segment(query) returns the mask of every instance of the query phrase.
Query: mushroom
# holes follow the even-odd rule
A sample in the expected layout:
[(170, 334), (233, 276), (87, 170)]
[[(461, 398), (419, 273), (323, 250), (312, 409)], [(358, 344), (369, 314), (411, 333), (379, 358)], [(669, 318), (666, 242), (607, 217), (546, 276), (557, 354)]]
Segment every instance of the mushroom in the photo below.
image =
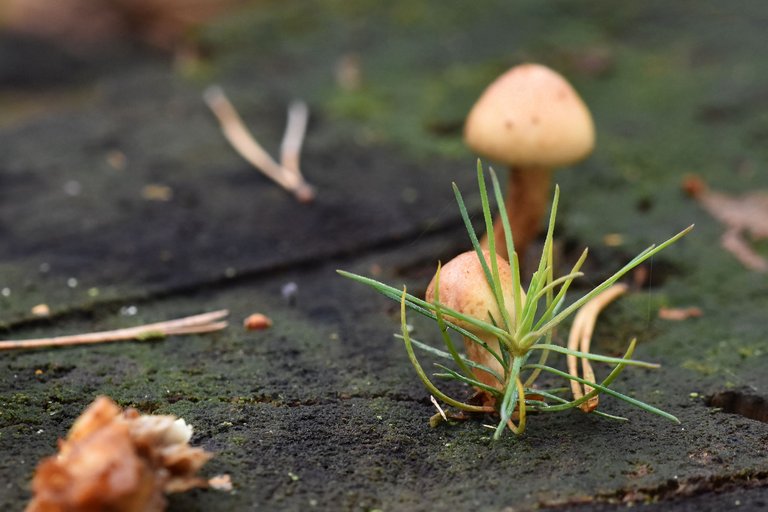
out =
[[(552, 168), (573, 164), (589, 155), (594, 147), (594, 124), (589, 110), (571, 85), (558, 73), (540, 64), (522, 64), (511, 69), (492, 82), (472, 108), (465, 123), (464, 136), (467, 144), (474, 152), (510, 167), (505, 204), (513, 236), (516, 251), (522, 260), (530, 242), (538, 235), (548, 199)], [(509, 258), (502, 223), (498, 217), (493, 225), (498, 255)], [(481, 243), (482, 247), (488, 247), (487, 233)]]
[[(468, 251), (457, 256), (442, 267), (439, 276), (439, 303), (458, 312), (491, 323), (491, 318), (499, 325), (503, 324), (502, 316), (491, 288), (487, 281), (483, 268), (475, 251)], [(504, 376), (504, 369), (497, 359), (481, 346), (471, 339), (464, 337), (465, 352), (468, 358), (491, 369)], [(514, 320), (515, 309), (512, 293), (512, 283), (511, 270), (507, 261), (498, 256), (498, 267), (505, 307), (509, 313), (510, 319)], [(479, 329), (475, 326), (457, 318), (446, 316), (447, 320), (475, 335), (486, 343), (491, 349), (500, 354), (498, 337)], [(474, 375), (477, 380), (487, 385), (502, 390), (504, 385), (488, 372), (478, 369), (473, 369)], [(425, 296), (426, 302), (435, 302), (435, 276), (428, 286)], [(485, 250), (482, 255), (490, 268), (491, 264), (489, 251)], [(524, 300), (525, 296), (521, 289), (521, 296), (517, 300)]]

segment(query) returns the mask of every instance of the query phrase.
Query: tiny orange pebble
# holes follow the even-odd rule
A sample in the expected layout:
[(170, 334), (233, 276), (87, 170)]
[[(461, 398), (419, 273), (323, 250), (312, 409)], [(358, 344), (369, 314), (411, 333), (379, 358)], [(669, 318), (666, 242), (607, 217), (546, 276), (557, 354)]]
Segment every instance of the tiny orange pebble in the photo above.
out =
[(272, 325), (272, 320), (264, 314), (258, 313), (254, 313), (249, 316), (243, 321), (243, 325), (245, 329), (249, 331), (258, 330), (262, 330), (270, 328)]
[(35, 316), (40, 317), (47, 317), (51, 315), (50, 307), (46, 304), (42, 303), (35, 306), (31, 309), (31, 313)]

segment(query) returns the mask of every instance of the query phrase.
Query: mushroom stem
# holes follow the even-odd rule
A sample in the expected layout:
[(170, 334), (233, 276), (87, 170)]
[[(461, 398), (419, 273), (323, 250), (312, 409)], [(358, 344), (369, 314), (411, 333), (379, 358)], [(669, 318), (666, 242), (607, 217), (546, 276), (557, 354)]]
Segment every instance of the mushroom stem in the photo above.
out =
[[(515, 247), (519, 259), (522, 265), (528, 246), (538, 236), (548, 202), (551, 179), (551, 169), (545, 168), (515, 166), (510, 168), (505, 204)], [(501, 218), (497, 216), (494, 225), (494, 234), (497, 254), (505, 258), (509, 259)], [(481, 248), (488, 248), (488, 233), (481, 240)]]

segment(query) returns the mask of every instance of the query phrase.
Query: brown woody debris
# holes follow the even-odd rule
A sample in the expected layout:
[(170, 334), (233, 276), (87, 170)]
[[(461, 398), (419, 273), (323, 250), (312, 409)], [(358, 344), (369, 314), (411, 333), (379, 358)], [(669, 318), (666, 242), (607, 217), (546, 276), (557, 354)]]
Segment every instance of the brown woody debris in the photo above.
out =
[(689, 195), (698, 201), (711, 215), (725, 226), (726, 230), (721, 239), (721, 246), (732, 254), (748, 269), (759, 272), (768, 272), (768, 260), (756, 252), (751, 246), (745, 234), (748, 234), (751, 240), (768, 239), (768, 192), (762, 191), (754, 192), (737, 197), (731, 196), (712, 190), (697, 176), (687, 176), (683, 183), (683, 190)]
[(691, 318), (696, 318), (700, 317), (704, 314), (701, 309), (697, 307), (675, 308), (669, 308), (661, 307), (658, 313), (658, 317), (661, 319), (673, 321), (682, 321)]
[(75, 422), (66, 439), (59, 442), (59, 453), (44, 460), (38, 465), (32, 484), (34, 497), (27, 507), (26, 512), (94, 511), (107, 510), (115, 512), (152, 512), (165, 510), (166, 503), (165, 494), (185, 491), (197, 487), (208, 487), (208, 482), (195, 474), (213, 455), (203, 449), (189, 446), (192, 429), (184, 421), (173, 416), (144, 415), (130, 408), (123, 411), (110, 398), (102, 396), (97, 398)]

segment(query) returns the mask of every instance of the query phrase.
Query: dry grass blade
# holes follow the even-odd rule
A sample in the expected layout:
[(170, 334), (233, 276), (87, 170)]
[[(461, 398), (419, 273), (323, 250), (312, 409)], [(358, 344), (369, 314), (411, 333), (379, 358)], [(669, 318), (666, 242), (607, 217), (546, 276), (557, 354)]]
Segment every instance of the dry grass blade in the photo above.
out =
[(298, 169), (299, 155), (308, 116), (305, 105), (301, 103), (289, 109), (289, 118), (286, 133), (286, 139), (283, 143), (283, 159), (288, 152), (288, 162), (296, 168), (290, 168), (277, 163), (257, 141), (249, 131), (234, 107), (225, 94), (222, 88), (218, 86), (211, 86), (205, 92), (203, 97), (206, 103), (220, 122), (223, 134), (238, 153), (258, 170), (286, 190), (292, 193), (301, 202), (310, 202), (314, 197), (314, 192), (311, 186), (306, 182)]
[(206, 333), (221, 330), (227, 327), (227, 322), (222, 320), (230, 313), (226, 310), (219, 310), (211, 312), (168, 321), (115, 330), (55, 337), (24, 340), (10, 340), (0, 341), (0, 351), (18, 349), (45, 348), (86, 344), (93, 344), (118, 341), (162, 338), (171, 335), (193, 334)]
[[(590, 351), (591, 341), (598, 315), (609, 304), (627, 291), (628, 287), (624, 284), (615, 284), (595, 297), (582, 307), (576, 315), (569, 334), (568, 349), (586, 353)], [(578, 381), (570, 380), (571, 388), (575, 401), (594, 390), (586, 385), (582, 386)], [(595, 383), (595, 375), (589, 360), (582, 358), (581, 362), (582, 368), (582, 378)], [(568, 373), (579, 378), (577, 357), (572, 355), (567, 355)], [(585, 412), (591, 412), (598, 406), (599, 400), (598, 396), (595, 396), (579, 406)]]

